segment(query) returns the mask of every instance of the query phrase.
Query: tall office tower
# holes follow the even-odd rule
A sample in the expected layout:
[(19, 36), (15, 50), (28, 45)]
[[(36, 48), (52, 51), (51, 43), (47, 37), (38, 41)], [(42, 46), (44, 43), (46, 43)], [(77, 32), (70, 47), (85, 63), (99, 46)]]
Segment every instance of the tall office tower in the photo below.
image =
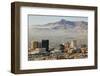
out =
[(64, 44), (64, 52), (66, 52), (67, 53), (70, 48), (70, 43), (68, 42)]
[(66, 48), (70, 48), (70, 43), (68, 42), (64, 44), (65, 49)]
[(32, 41), (31, 44), (31, 48), (35, 50), (37, 47), (38, 49), (38, 41)]
[(76, 40), (72, 40), (70, 44), (70, 48), (76, 48), (77, 46), (77, 41)]
[(49, 40), (42, 40), (42, 48), (46, 48), (46, 51), (49, 51)]

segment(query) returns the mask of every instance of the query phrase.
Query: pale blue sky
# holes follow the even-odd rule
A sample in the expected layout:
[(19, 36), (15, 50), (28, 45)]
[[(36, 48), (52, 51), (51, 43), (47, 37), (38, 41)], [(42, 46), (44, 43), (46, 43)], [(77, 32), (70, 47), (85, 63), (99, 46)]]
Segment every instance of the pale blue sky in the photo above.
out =
[(53, 22), (60, 21), (62, 19), (64, 19), (70, 21), (84, 21), (88, 22), (88, 18), (87, 17), (83, 17), (73, 16), (53, 16), (39, 15), (30, 15), (28, 16), (29, 20), (29, 25), (38, 25), (45, 24)]

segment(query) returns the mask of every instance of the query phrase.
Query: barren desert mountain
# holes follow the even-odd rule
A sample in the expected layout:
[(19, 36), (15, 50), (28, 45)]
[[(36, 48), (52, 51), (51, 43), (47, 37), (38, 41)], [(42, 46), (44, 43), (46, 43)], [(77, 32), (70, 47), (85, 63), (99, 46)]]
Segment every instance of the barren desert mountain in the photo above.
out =
[(86, 44), (87, 44), (87, 40), (88, 30), (87, 32), (88, 26), (87, 27), (88, 23), (84, 21), (68, 21), (64, 19), (62, 19), (60, 20), (55, 22), (51, 22), (46, 24), (36, 25), (29, 25), (28, 36), (29, 41), (28, 39), (29, 46), (30, 48), (31, 41), (38, 41), (45, 40), (49, 40), (50, 44), (49, 48), (50, 47), (55, 47), (59, 46), (59, 44), (69, 41), (73, 40), (77, 40), (79, 44), (79, 45), (83, 43)]
[(84, 21), (68, 21), (64, 19), (63, 19), (59, 20), (60, 21), (50, 23), (38, 25), (31, 25), (30, 28), (31, 28), (35, 29), (33, 28), (38, 29), (56, 29), (54, 30), (59, 29), (68, 29), (66, 30), (71, 29), (75, 30), (73, 29), (78, 30), (87, 30), (88, 28), (87, 27), (88, 23)]

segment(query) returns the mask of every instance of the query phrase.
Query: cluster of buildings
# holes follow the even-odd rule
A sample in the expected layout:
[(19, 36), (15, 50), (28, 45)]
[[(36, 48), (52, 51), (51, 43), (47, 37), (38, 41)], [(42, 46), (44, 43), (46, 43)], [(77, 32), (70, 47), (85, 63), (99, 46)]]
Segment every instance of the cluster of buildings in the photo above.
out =
[(41, 52), (45, 52), (43, 51), (48, 52), (49, 50), (49, 40), (42, 40), (42, 42), (34, 41), (31, 42), (31, 48), (29, 48), (29, 53), (32, 54), (38, 53)]
[[(78, 47), (77, 44), (77, 40), (72, 40), (72, 41), (60, 44), (59, 43), (59, 48), (54, 48), (56, 47), (52, 48), (49, 48), (49, 40), (43, 40), (40, 42), (36, 41), (32, 41), (31, 44), (31, 48), (29, 48), (28, 52), (29, 50), (28, 54), (29, 52), (29, 59), (30, 57), (32, 61), (32, 57), (34, 61), (34, 58), (38, 58), (37, 57), (41, 60), (46, 59), (46, 57), (50, 58), (51, 59), (55, 58), (56, 59), (60, 57), (65, 58), (67, 58), (79, 56), (79, 57), (82, 56), (87, 56), (87, 46), (85, 45), (81, 45), (81, 47)], [(44, 59), (41, 59), (42, 58)]]

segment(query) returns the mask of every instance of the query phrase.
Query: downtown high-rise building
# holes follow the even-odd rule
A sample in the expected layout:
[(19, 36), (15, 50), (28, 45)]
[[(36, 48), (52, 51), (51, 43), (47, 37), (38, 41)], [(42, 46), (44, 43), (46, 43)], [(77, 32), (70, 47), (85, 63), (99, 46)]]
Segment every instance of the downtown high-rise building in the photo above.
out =
[(48, 50), (49, 52), (49, 40), (42, 40), (42, 48), (45, 48), (47, 52)]
[(72, 40), (70, 43), (70, 48), (76, 48), (77, 46), (77, 41), (76, 40)]
[(32, 41), (31, 44), (31, 48), (34, 49), (38, 48), (38, 43), (39, 45), (38, 41)]

